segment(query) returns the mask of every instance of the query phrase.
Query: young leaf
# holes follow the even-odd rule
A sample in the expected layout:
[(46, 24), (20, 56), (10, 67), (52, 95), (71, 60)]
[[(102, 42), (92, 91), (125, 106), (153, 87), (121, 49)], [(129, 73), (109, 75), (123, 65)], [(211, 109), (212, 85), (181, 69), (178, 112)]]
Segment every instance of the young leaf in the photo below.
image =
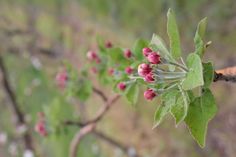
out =
[(161, 56), (161, 57), (166, 58), (170, 60), (173, 60), (169, 52), (166, 47), (165, 43), (164, 42), (158, 35), (154, 34), (153, 35), (150, 43), (150, 47), (155, 51), (159, 51), (159, 52)]
[[(150, 44), (149, 44), (152, 49), (152, 50), (157, 51), (159, 52), (161, 57), (173, 62), (175, 61), (168, 51), (164, 42), (158, 35), (154, 34), (153, 34)], [(169, 65), (169, 67), (170, 71), (174, 71), (175, 69), (176, 68), (172, 65)]]
[(171, 107), (171, 113), (175, 119), (176, 125), (176, 126), (181, 122), (184, 120), (187, 115), (189, 103), (188, 98), (189, 100), (187, 93), (181, 89), (181, 87), (179, 87), (180, 89), (180, 94), (179, 92), (177, 96), (176, 94), (176, 101)]
[(126, 97), (129, 102), (133, 105), (135, 105), (137, 103), (139, 92), (139, 87), (136, 83), (132, 83), (134, 84), (131, 84), (128, 88), (126, 92)]
[(154, 120), (154, 126), (153, 128), (157, 127), (162, 121), (164, 117), (169, 111), (172, 105), (173, 106), (176, 102), (176, 95), (178, 94), (178, 90), (174, 89), (172, 90), (167, 92), (162, 95), (162, 103), (157, 109), (155, 113)]
[(211, 62), (207, 62), (209, 63), (203, 63), (203, 71), (204, 83), (204, 87), (207, 88), (210, 86), (213, 81), (214, 77), (214, 71), (213, 66)]
[[(77, 83), (79, 84), (74, 84), (75, 91), (72, 92), (76, 92), (74, 94), (82, 101), (86, 101), (90, 96), (92, 92), (92, 85), (90, 81), (85, 79), (83, 80), (81, 80)], [(75, 86), (76, 85), (78, 86)]]
[(181, 57), (181, 48), (179, 36), (178, 26), (177, 26), (175, 17), (174, 12), (170, 9), (169, 8), (167, 15), (168, 20), (167, 23), (167, 32), (169, 37), (170, 43), (170, 48), (171, 54), (174, 59), (179, 59), (177, 58)]
[(157, 127), (162, 121), (165, 115), (168, 114), (169, 110), (170, 110), (170, 106), (164, 103), (160, 104), (162, 105), (159, 105), (155, 113), (154, 118), (154, 124), (153, 128)]
[(203, 93), (203, 95), (202, 96), (197, 98), (190, 104), (188, 114), (185, 120), (186, 123), (193, 137), (198, 143), (201, 147), (204, 147), (205, 145), (205, 141), (208, 123), (215, 115), (217, 111), (217, 109), (214, 97), (209, 89), (206, 89)]
[(189, 70), (185, 79), (183, 82), (182, 86), (184, 90), (190, 90), (196, 87), (201, 86), (204, 84), (203, 77), (203, 70), (201, 61), (200, 57), (196, 54), (194, 53), (192, 53), (188, 55), (186, 63)]
[(205, 49), (204, 43), (203, 40), (205, 33), (207, 22), (207, 18), (205, 18), (201, 20), (198, 25), (194, 39), (195, 47), (195, 53), (196, 53), (201, 57), (203, 56)]
[(138, 60), (142, 60), (143, 58), (142, 50), (143, 48), (148, 46), (148, 42), (147, 41), (143, 39), (140, 39), (136, 41), (132, 50), (132, 51), (137, 58)]

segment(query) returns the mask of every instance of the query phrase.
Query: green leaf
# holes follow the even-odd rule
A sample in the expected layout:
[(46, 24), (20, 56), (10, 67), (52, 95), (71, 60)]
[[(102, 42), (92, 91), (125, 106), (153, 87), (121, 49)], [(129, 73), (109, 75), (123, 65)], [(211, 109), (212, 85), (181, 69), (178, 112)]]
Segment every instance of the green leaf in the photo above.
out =
[(162, 103), (157, 109), (155, 113), (154, 120), (154, 126), (153, 128), (157, 127), (162, 121), (164, 117), (167, 113), (169, 113), (171, 106), (173, 106), (176, 102), (176, 95), (178, 94), (178, 90), (174, 89), (174, 90), (169, 91), (163, 94), (162, 97)]
[(113, 63), (115, 65), (119, 65), (119, 67), (126, 67), (128, 64), (129, 66), (129, 64), (128, 60), (124, 57), (123, 52), (124, 51), (120, 48), (109, 48), (111, 49), (107, 50), (107, 54), (110, 58), (111, 59), (111, 63)]
[(139, 94), (139, 86), (135, 83), (131, 84), (130, 84), (126, 92), (126, 97), (129, 102), (133, 105), (135, 105), (137, 102)]
[[(151, 50), (158, 51), (161, 57), (167, 59), (167, 60), (175, 62), (175, 61), (168, 51), (164, 42), (158, 35), (154, 34), (153, 35), (151, 41), (149, 45), (149, 46), (153, 49)], [(176, 68), (172, 65), (169, 65), (169, 67), (170, 71), (174, 71), (175, 69)]]
[[(171, 107), (171, 113), (175, 119), (176, 126), (181, 122), (184, 120), (187, 115), (189, 103), (188, 98), (189, 100), (187, 93), (180, 88), (182, 87), (179, 87), (180, 91), (181, 92), (177, 94), (175, 99), (176, 101)], [(171, 98), (169, 99), (173, 99), (175, 98)]]
[(165, 43), (164, 42), (158, 35), (154, 34), (153, 35), (150, 43), (150, 47), (155, 51), (159, 51), (159, 52), (161, 56), (162, 57), (168, 59), (173, 60), (167, 48), (166, 47)]
[(213, 81), (214, 77), (214, 71), (213, 66), (211, 62), (207, 62), (209, 63), (203, 63), (203, 73), (204, 83), (204, 87), (207, 88), (210, 86)]
[(204, 147), (205, 145), (205, 141), (207, 130), (208, 123), (215, 115), (217, 111), (217, 109), (214, 97), (209, 89), (206, 89), (201, 97), (196, 98), (195, 101), (194, 101), (190, 104), (188, 114), (185, 120), (186, 123), (193, 137), (198, 143), (201, 147)]
[(148, 42), (146, 40), (142, 39), (138, 39), (135, 43), (133, 48), (132, 51), (138, 60), (142, 60), (143, 58), (142, 50), (143, 48), (148, 46)]
[(196, 53), (201, 57), (203, 56), (205, 49), (204, 43), (203, 40), (205, 34), (207, 23), (207, 18), (205, 18), (201, 20), (198, 25), (195, 35), (194, 39), (195, 47), (195, 53)]
[(104, 39), (102, 37), (98, 36), (96, 38), (98, 45), (100, 51), (99, 52), (104, 54), (106, 52), (105, 43)]
[(168, 20), (167, 23), (167, 32), (169, 37), (170, 43), (170, 48), (171, 54), (174, 59), (179, 59), (177, 58), (181, 57), (181, 49), (179, 33), (177, 23), (176, 25), (176, 21), (174, 13), (171, 9), (169, 9), (167, 15)]
[(159, 105), (155, 113), (154, 118), (154, 127), (153, 128), (157, 127), (162, 121), (165, 115), (168, 114), (169, 110), (170, 110), (170, 106), (164, 103), (160, 104), (162, 105)]
[(183, 82), (182, 86), (184, 90), (190, 90), (196, 87), (201, 86), (204, 84), (203, 77), (203, 70), (201, 61), (200, 57), (196, 54), (194, 53), (192, 53), (188, 55), (186, 63), (189, 70), (186, 77)]
[(79, 81), (77, 86), (75, 86), (75, 91), (74, 91), (76, 96), (82, 101), (86, 101), (90, 96), (92, 92), (92, 85), (90, 81), (88, 80), (82, 79), (84, 80), (81, 80)]

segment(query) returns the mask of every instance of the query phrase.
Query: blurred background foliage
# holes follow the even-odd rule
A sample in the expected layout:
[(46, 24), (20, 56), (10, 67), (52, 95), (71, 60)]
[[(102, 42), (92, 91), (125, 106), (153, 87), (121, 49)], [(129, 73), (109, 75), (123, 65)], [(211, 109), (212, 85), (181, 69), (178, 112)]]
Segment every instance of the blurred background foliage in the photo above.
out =
[[(134, 43), (136, 38), (150, 39), (153, 33), (159, 34), (166, 40), (166, 13), (169, 7), (174, 9), (176, 13), (181, 35), (182, 46), (186, 54), (193, 50), (193, 37), (198, 21), (207, 15), (209, 23), (207, 33), (207, 39), (213, 41), (206, 55), (206, 60), (212, 60), (217, 69), (236, 64), (236, 4), (234, 0), (174, 0), (96, 0), (0, 0), (0, 51), (9, 72), (11, 85), (15, 91), (20, 107), (27, 115), (27, 121), (30, 125), (32, 130), (37, 119), (37, 112), (43, 111), (50, 116), (51, 124), (58, 125), (59, 120), (70, 119), (79, 119), (82, 110), (78, 105), (78, 100), (65, 97), (55, 85), (54, 79), (57, 72), (63, 68), (63, 61), (67, 60), (76, 68), (80, 68), (85, 62), (85, 54), (88, 49), (96, 49), (96, 36), (99, 35), (110, 41), (115, 45), (129, 47)], [(213, 84), (214, 91), (219, 109), (218, 115), (210, 124), (206, 148), (200, 149), (191, 138), (186, 127), (182, 126), (175, 128), (173, 119), (169, 118), (156, 130), (152, 130), (152, 116), (156, 107), (155, 102), (148, 104), (141, 98), (136, 108), (129, 107), (124, 100), (118, 102), (98, 127), (104, 132), (118, 140), (134, 146), (146, 157), (158, 156), (163, 157), (171, 156), (180, 157), (202, 157), (206, 156), (225, 157), (233, 157), (236, 152), (235, 142), (236, 120), (235, 94), (236, 86), (232, 84), (222, 83)], [(1, 84), (0, 99), (0, 133), (8, 137), (7, 143), (0, 143), (0, 156), (22, 156), (22, 147), (18, 132), (14, 125), (14, 118), (10, 109), (8, 100)], [(45, 139), (34, 133), (35, 144), (42, 156), (67, 157), (69, 143), (78, 128), (74, 127), (65, 129), (59, 126), (57, 130), (52, 130), (55, 134)], [(126, 156), (119, 151), (90, 136), (83, 140), (79, 150), (78, 156), (84, 157), (113, 156)], [(102, 103), (98, 97), (94, 96), (86, 103), (86, 112), (90, 117)], [(110, 95), (111, 87), (103, 87), (92, 77), (94, 84), (103, 89), (106, 94)]]

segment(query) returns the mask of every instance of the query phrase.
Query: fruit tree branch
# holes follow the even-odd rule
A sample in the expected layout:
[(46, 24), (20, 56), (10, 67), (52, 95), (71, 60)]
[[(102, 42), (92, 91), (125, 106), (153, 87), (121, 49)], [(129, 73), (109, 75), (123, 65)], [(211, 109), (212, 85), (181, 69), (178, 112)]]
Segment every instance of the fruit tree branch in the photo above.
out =
[(236, 66), (232, 67), (231, 67), (219, 70), (216, 70), (214, 76), (214, 82), (219, 81), (223, 81), (236, 82)]
[[(11, 102), (11, 106), (15, 116), (16, 116), (18, 125), (22, 125), (27, 126), (27, 125), (24, 118), (24, 113), (20, 110), (19, 105), (16, 100), (16, 98), (15, 94), (10, 85), (7, 69), (6, 68), (2, 57), (0, 54), (0, 67), (2, 74), (2, 79), (5, 92), (9, 98), (9, 99)], [(28, 150), (32, 150), (30, 151), (34, 152), (34, 149), (32, 141), (32, 137), (29, 131), (28, 130), (24, 133), (23, 137), (25, 145), (25, 148)]]

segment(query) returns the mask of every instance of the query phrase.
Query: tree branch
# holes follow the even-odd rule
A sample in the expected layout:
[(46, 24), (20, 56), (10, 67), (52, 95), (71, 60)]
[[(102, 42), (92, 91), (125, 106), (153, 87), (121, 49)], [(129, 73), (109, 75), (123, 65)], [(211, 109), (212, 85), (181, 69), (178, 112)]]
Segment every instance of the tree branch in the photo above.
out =
[(214, 74), (214, 82), (221, 81), (235, 82), (234, 83), (236, 82), (236, 66), (232, 67), (231, 67), (219, 70), (216, 70)]
[[(6, 70), (5, 65), (2, 57), (0, 54), (0, 67), (2, 74), (3, 84), (5, 92), (9, 98), (9, 99), (11, 102), (11, 106), (15, 116), (16, 116), (17, 120), (17, 124), (19, 125), (23, 125), (27, 126), (27, 125), (24, 118), (24, 114), (20, 109), (18, 104), (16, 100), (16, 97), (12, 89), (11, 88), (9, 81), (7, 69)], [(24, 133), (23, 137), (25, 145), (25, 148), (34, 152), (35, 152), (32, 141), (32, 137), (29, 131), (28, 130)]]
[(96, 115), (93, 119), (86, 121), (88, 122), (82, 123), (85, 125), (92, 123), (96, 123), (101, 120), (110, 108), (111, 106), (115, 104), (115, 103), (120, 97), (120, 95), (116, 94), (118, 95), (116, 95), (105, 103), (98, 111), (96, 114)]
[(93, 91), (102, 98), (102, 99), (105, 103), (108, 99), (104, 93), (100, 90), (97, 88), (93, 86)]
[(94, 130), (96, 125), (95, 123), (90, 123), (92, 124), (89, 124), (81, 128), (75, 136), (72, 141), (70, 145), (70, 157), (77, 157), (77, 152), (79, 144), (84, 136), (88, 134)]

